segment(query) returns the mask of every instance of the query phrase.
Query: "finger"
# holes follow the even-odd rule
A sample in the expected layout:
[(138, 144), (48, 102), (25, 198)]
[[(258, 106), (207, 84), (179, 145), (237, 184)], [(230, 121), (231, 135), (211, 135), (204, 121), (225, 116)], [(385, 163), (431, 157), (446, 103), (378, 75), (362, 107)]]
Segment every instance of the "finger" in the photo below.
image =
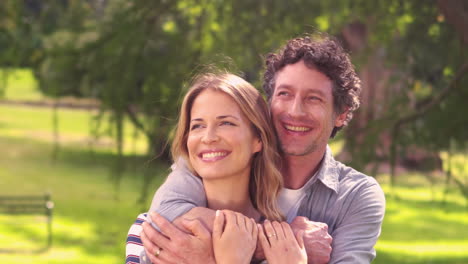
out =
[(251, 218), (247, 218), (246, 221), (247, 231), (248, 233), (253, 235), (254, 229), (256, 229), (256, 225), (255, 221)]
[(141, 232), (140, 237), (142, 241), (146, 255), (146, 256), (152, 263), (156, 264), (158, 261), (155, 256), (154, 254), (159, 248), (159, 247), (151, 242), (145, 234), (144, 232)]
[(227, 210), (223, 210), (223, 211), (225, 215), (225, 219), (226, 223), (225, 224), (225, 228), (230, 227), (230, 228), (235, 227), (238, 225), (237, 220), (237, 218), (234, 212), (232, 211)]
[[(145, 246), (148, 245), (152, 245), (152, 252), (155, 252), (156, 248), (159, 248), (169, 243), (169, 239), (167, 238), (155, 229), (148, 223), (144, 222), (142, 225), (143, 230), (140, 235)], [(146, 244), (145, 243), (146, 240)]]
[(303, 248), (304, 246), (304, 230), (298, 230), (300, 231), (296, 232), (295, 237), (298, 244), (300, 248)]
[(265, 229), (265, 234), (267, 237), (269, 242), (271, 243), (277, 240), (277, 236), (275, 231), (273, 227), (271, 222), (269, 220), (265, 220), (263, 225), (264, 231)]
[(254, 219), (251, 218), (250, 220), (252, 231), (252, 237), (255, 239), (259, 238), (258, 237), (259, 229)]
[(308, 218), (302, 216), (299, 216), (295, 217), (291, 223), (291, 225), (298, 227), (303, 229), (306, 228), (308, 220)]
[(152, 259), (152, 263), (155, 264), (160, 264), (164, 263), (163, 255), (162, 254), (162, 250), (156, 250), (155, 252), (151, 253), (151, 258), (149, 259)]
[(140, 234), (140, 238), (144, 247), (144, 249), (146, 257), (147, 258), (152, 262), (153, 262), (152, 258), (150, 257), (151, 253), (150, 252), (152, 247), (149, 245), (148, 244), (148, 240), (143, 232)]
[(279, 222), (275, 221), (273, 221), (272, 224), (273, 228), (274, 228), (277, 239), (284, 240), (285, 238), (285, 237), (282, 226)]
[(157, 258), (155, 253), (155, 262), (152, 263), (154, 264), (172, 264), (181, 263), (181, 259), (177, 256), (174, 255), (167, 251), (161, 250), (160, 250), (158, 255)]
[(210, 233), (206, 227), (202, 224), (200, 220), (196, 219), (185, 219), (182, 221), (182, 225), (188, 230), (196, 237), (202, 240), (206, 240), (211, 239), (211, 237)]
[(247, 218), (243, 215), (237, 212), (235, 213), (238, 225), (240, 227), (244, 229), (248, 228), (247, 227), (246, 220)]
[(290, 226), (287, 222), (281, 222), (281, 225), (284, 233), (285, 239), (295, 239), (295, 237), (291, 227)]
[(223, 211), (217, 210), (216, 213), (214, 222), (213, 227), (213, 238), (218, 239), (220, 238), (223, 232), (225, 223), (225, 216)]
[(294, 228), (293, 230), (292, 228), (294, 236), (297, 236), (298, 232), (302, 230), (300, 229), (298, 229)]
[(258, 231), (258, 238), (265, 254), (266, 255), (271, 246), (268, 239), (267, 238), (265, 234), (265, 231), (261, 224), (259, 224), (257, 225)]
[(151, 211), (150, 216), (153, 222), (157, 224), (157, 225), (160, 229), (162, 234), (163, 234), (170, 239), (175, 236), (181, 236), (184, 234), (181, 231), (163, 217), (157, 213), (156, 212), (152, 212)]

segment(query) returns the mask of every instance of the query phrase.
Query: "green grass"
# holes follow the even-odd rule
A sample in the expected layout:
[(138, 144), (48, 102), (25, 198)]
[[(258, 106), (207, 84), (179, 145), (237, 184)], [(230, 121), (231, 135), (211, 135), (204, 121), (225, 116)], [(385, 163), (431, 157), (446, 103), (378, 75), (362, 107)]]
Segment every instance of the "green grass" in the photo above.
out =
[[(6, 105), (0, 105), (0, 136), (12, 138), (29, 138), (45, 142), (55, 142), (56, 139), (53, 132), (53, 111), (49, 108), (20, 106)], [(79, 147), (84, 145), (94, 146), (98, 149), (115, 150), (115, 141), (112, 135), (112, 129), (104, 119), (99, 130), (99, 135), (98, 139), (91, 135), (90, 129), (95, 112), (85, 111), (86, 110), (58, 109), (58, 142)], [(124, 152), (128, 153), (139, 154), (145, 153), (147, 144), (146, 139), (140, 133), (136, 133), (129, 121), (126, 121), (124, 125)]]
[[(146, 167), (144, 159), (127, 159), (128, 167), (121, 186), (118, 199), (113, 185), (109, 179), (108, 166), (114, 157), (110, 154), (98, 153), (91, 157), (88, 150), (64, 147), (55, 163), (51, 161), (50, 155), (52, 151), (51, 144), (30, 139), (5, 138), (0, 136), (0, 149), (6, 150), (0, 157), (0, 194), (17, 194), (51, 192), (56, 205), (54, 213), (54, 245), (50, 251), (40, 254), (0, 254), (0, 259), (6, 262), (35, 263), (122, 263), (124, 256), (124, 243), (127, 230), (137, 214), (146, 208), (147, 204), (143, 206), (135, 204), (141, 184), (141, 176)], [(421, 174), (409, 174), (400, 176), (399, 185), (394, 188), (391, 196), (386, 175), (378, 178), (387, 194), (387, 209), (381, 237), (376, 247), (378, 255), (374, 263), (468, 263), (468, 240), (466, 202), (456, 189), (451, 189), (444, 206), (441, 202), (443, 195), (443, 189), (440, 184), (433, 186)], [(43, 245), (45, 237), (43, 224), (20, 226), (3, 226), (0, 222), (0, 248), (12, 237), (16, 246), (35, 248)], [(164, 177), (160, 176), (151, 184), (151, 189), (156, 189)], [(165, 175), (165, 169), (161, 169), (161, 174)]]
[[(96, 151), (90, 152), (88, 147), (93, 138), (88, 134), (91, 112), (75, 110), (59, 110), (59, 138), (61, 147), (56, 160), (52, 161), (53, 145), (52, 118), (51, 109), (0, 105), (0, 194), (23, 194), (51, 192), (55, 203), (54, 220), (54, 243), (52, 249), (45, 253), (37, 254), (0, 254), (0, 259), (7, 263), (122, 263), (124, 259), (124, 249), (127, 230), (137, 214), (148, 208), (148, 202), (142, 205), (136, 203), (142, 182), (142, 174), (147, 169), (146, 160), (129, 154), (145, 152), (145, 141), (140, 137), (132, 147), (132, 129), (127, 129), (125, 136), (127, 140), (125, 166), (122, 183), (118, 192), (110, 179), (109, 167), (114, 160), (112, 136), (104, 134), (93, 146)], [(427, 177), (423, 174), (408, 173), (398, 176), (398, 185), (390, 189), (388, 175), (381, 175), (377, 177), (387, 195), (387, 208), (381, 236), (377, 244), (377, 257), (374, 263), (449, 263), (468, 263), (468, 224), (467, 203), (455, 186), (451, 186), (443, 205), (444, 191), (443, 176), (436, 174)], [(0, 221), (0, 248), (7, 246), (33, 248), (41, 247), (45, 241), (44, 223), (20, 225), (10, 225), (12, 219), (1, 216)], [(155, 190), (167, 172), (167, 165), (162, 165), (149, 189)], [(343, 143), (338, 141), (332, 145), (334, 153), (338, 153)], [(103, 126), (102, 131), (109, 130)]]
[(30, 69), (0, 69), (0, 85), (6, 84), (6, 86), (0, 88), (4, 88), (5, 92), (4, 97), (8, 99), (17, 100), (22, 100), (35, 101), (43, 99), (44, 97), (38, 89), (38, 83)]
[(436, 178), (435, 183), (431, 183), (423, 174), (408, 173), (399, 176), (398, 185), (391, 189), (388, 184), (388, 176), (384, 175), (379, 178), (387, 197), (386, 213), (381, 236), (376, 247), (378, 255), (374, 263), (461, 263), (468, 263), (468, 228), (468, 217), (467, 202), (460, 193), (456, 186), (449, 186), (448, 192), (444, 199), (445, 188), (442, 175), (436, 175), (431, 178)]
[[(62, 148), (56, 162), (51, 162), (52, 145), (29, 139), (0, 138), (0, 147), (3, 151), (0, 157), (0, 194), (40, 194), (46, 191), (50, 192), (55, 203), (53, 224), (54, 240), (52, 249), (43, 254), (0, 254), (0, 259), (8, 263), (123, 263), (126, 232), (138, 213), (147, 209), (148, 201), (143, 205), (136, 203), (142, 183), (141, 176), (147, 167), (144, 159), (127, 159), (127, 168), (120, 188), (118, 192), (110, 179), (108, 166), (112, 160), (112, 154), (96, 153), (91, 155), (88, 151)], [(44, 223), (20, 225), (11, 225), (11, 218), (7, 222), (4, 215), (0, 220), (0, 248), (25, 248), (29, 250), (40, 248), (45, 242), (45, 230)], [(164, 178), (155, 174), (155, 179), (150, 187), (154, 191)], [(159, 171), (163, 175), (167, 172), (163, 169)]]

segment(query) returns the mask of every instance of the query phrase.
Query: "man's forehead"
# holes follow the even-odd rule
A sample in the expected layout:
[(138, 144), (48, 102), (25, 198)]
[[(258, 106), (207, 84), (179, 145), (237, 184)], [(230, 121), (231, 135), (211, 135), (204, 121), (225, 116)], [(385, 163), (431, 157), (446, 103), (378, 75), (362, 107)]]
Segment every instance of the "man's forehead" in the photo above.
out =
[(290, 89), (294, 89), (298, 85), (309, 88), (311, 90), (315, 90), (318, 88), (325, 88), (329, 87), (331, 89), (333, 86), (333, 81), (322, 71), (318, 68), (314, 66), (308, 66), (303, 63), (302, 62), (302, 66), (297, 66), (294, 64), (288, 64), (275, 74), (273, 87), (274, 91), (279, 88)]

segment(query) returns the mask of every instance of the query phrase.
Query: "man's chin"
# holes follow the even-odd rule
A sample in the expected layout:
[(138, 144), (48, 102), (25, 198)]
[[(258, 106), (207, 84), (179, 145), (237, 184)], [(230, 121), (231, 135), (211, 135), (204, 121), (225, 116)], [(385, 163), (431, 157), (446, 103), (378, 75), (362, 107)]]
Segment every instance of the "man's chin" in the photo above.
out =
[(290, 147), (292, 146), (285, 148), (287, 147), (281, 146), (281, 147), (283, 155), (288, 156), (306, 156), (312, 153), (317, 150), (317, 146), (316, 145), (312, 145), (305, 148), (303, 147), (305, 146)]

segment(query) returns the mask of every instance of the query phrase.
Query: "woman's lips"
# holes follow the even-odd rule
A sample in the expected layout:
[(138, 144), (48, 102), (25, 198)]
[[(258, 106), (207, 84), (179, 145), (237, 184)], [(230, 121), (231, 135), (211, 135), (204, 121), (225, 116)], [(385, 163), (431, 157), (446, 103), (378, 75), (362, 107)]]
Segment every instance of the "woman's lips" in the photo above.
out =
[(231, 153), (229, 151), (221, 150), (213, 150), (211, 151), (202, 151), (198, 156), (204, 161), (215, 161), (223, 159)]

